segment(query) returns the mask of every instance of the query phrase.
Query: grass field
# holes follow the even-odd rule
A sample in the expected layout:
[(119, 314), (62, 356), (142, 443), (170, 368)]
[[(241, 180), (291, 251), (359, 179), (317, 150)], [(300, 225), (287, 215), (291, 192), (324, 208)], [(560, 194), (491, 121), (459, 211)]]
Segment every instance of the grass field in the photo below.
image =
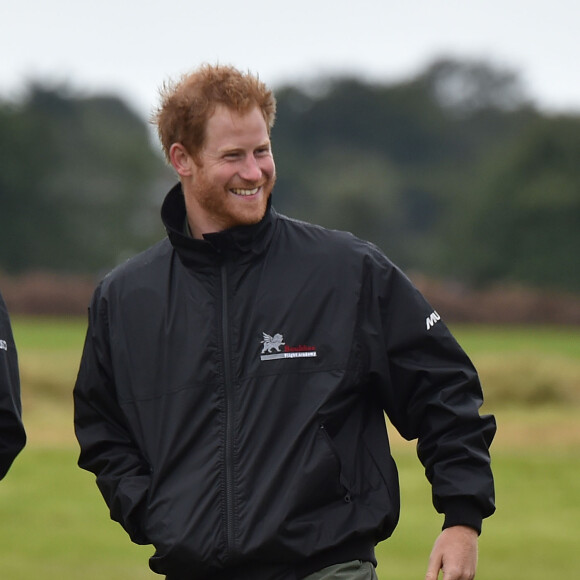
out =
[[(495, 413), (499, 427), (492, 451), (497, 493), (497, 513), (485, 522), (480, 544), (479, 580), (544, 580), (548, 578), (580, 578), (580, 559), (576, 553), (580, 540), (580, 328), (495, 328), (458, 326), (454, 332), (479, 369), (486, 391), (486, 411)], [(134, 546), (117, 524), (109, 520), (108, 513), (91, 476), (76, 467), (77, 449), (73, 434), (71, 396), (84, 336), (84, 320), (13, 319), (21, 366), (24, 416), (30, 441), (0, 486), (0, 578), (8, 580), (102, 580), (135, 580), (160, 578), (147, 570), (147, 559), (153, 548)], [(393, 434), (393, 447), (401, 475), (402, 518), (393, 538), (377, 547), (380, 580), (414, 580), (424, 577), (428, 556), (442, 521), (431, 506), (430, 491), (412, 445)]]

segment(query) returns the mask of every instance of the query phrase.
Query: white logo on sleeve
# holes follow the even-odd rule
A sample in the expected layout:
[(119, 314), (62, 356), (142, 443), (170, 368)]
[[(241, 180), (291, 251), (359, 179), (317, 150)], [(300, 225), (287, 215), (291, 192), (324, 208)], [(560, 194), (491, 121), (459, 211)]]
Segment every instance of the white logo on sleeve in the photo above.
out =
[(426, 319), (426, 329), (429, 330), (441, 319), (440, 315), (435, 311), (433, 311)]
[(0, 350), (4, 350), (6, 351), (8, 350), (7, 343), (5, 340), (0, 339)]

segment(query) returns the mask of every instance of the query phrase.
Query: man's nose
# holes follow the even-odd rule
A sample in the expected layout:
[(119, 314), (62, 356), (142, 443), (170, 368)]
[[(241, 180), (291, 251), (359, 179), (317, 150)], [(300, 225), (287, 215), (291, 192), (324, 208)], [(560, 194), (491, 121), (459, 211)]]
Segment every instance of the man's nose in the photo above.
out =
[(260, 180), (262, 176), (262, 170), (259, 165), (255, 157), (250, 155), (245, 158), (242, 166), (240, 169), (239, 174), (244, 180), (254, 182)]

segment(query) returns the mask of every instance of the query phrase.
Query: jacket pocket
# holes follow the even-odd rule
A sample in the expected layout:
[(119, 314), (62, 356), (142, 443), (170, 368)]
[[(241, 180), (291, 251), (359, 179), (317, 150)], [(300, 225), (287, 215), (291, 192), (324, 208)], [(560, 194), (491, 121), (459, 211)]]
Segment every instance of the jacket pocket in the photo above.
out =
[(381, 443), (375, 438), (369, 438), (369, 433), (364, 432), (363, 437), (363, 452), (367, 460), (369, 470), (366, 477), (368, 486), (367, 493), (379, 504), (383, 504), (387, 514), (387, 528), (392, 532), (398, 520), (400, 507), (400, 498), (398, 474), (398, 470), (387, 443)]
[(324, 441), (337, 464), (338, 479), (342, 493), (343, 499), (346, 503), (350, 503), (352, 499), (352, 486), (345, 476), (341, 459), (335, 444), (327, 430), (324, 424), (321, 424), (319, 430), (322, 435), (323, 441)]
[(282, 495), (283, 501), (288, 507), (287, 517), (289, 521), (301, 521), (305, 519), (310, 521), (314, 513), (328, 513), (329, 506), (351, 501), (351, 495), (349, 486), (342, 474), (342, 467), (340, 458), (330, 436), (323, 425), (319, 425), (309, 438), (300, 454), (300, 462), (295, 465), (285, 484), (285, 490)]

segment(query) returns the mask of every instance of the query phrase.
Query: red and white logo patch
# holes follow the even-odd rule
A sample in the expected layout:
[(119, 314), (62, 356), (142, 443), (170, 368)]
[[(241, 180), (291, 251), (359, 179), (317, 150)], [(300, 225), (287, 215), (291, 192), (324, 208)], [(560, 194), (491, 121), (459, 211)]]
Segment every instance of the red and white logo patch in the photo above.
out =
[(263, 339), (261, 343), (263, 346), (260, 357), (262, 361), (281, 359), (298, 358), (308, 358), (317, 357), (316, 347), (307, 345), (290, 346), (284, 342), (283, 334), (277, 333), (272, 336), (263, 332)]

